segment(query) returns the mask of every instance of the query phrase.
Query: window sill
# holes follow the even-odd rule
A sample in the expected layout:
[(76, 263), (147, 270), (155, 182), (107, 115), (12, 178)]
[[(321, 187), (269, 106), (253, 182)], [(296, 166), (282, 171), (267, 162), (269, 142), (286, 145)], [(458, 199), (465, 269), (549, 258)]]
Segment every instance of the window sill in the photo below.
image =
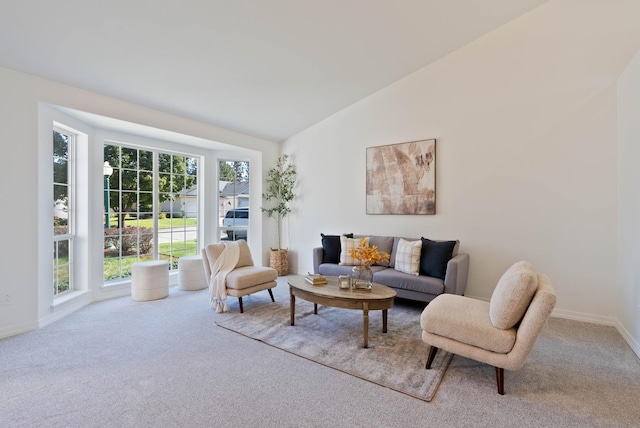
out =
[(128, 278), (116, 281), (112, 281), (105, 283), (101, 286), (102, 289), (107, 290), (117, 290), (121, 289), (130, 288), (131, 284), (131, 278)]
[[(104, 291), (113, 291), (125, 289), (130, 289), (132, 280), (132, 278), (127, 278), (121, 280), (105, 283), (100, 287)], [(169, 271), (169, 280), (170, 286), (177, 285), (178, 281), (178, 269), (173, 270)]]
[(80, 290), (71, 292), (59, 297), (55, 298), (51, 307), (52, 311), (58, 311), (67, 308), (76, 304), (84, 298), (89, 298), (90, 294), (89, 290)]

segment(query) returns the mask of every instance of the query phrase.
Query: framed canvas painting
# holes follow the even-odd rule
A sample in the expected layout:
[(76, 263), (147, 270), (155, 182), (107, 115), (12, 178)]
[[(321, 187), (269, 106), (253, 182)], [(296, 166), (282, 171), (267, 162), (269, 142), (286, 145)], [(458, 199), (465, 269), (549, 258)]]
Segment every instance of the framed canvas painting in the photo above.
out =
[(436, 162), (435, 139), (424, 140), (366, 148), (366, 214), (396, 214), (401, 215), (418, 214), (435, 215), (435, 166)]

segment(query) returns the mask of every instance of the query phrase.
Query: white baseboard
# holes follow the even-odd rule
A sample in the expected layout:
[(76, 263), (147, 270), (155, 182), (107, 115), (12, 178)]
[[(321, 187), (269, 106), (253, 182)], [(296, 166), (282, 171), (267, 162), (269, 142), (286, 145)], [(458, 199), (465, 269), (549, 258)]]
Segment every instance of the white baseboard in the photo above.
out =
[(556, 309), (551, 314), (552, 317), (587, 322), (596, 324), (605, 325), (615, 326), (618, 322), (615, 318), (572, 311)]
[(37, 323), (28, 323), (28, 324), (12, 326), (5, 328), (0, 329), (0, 339), (11, 337), (38, 329)]
[[(616, 318), (565, 310), (557, 309), (552, 312), (551, 316), (557, 318), (574, 320), (578, 321), (611, 326), (615, 327), (616, 329), (631, 348), (636, 355), (640, 358), (640, 344), (624, 327)], [(485, 301), (489, 301), (489, 299), (472, 296), (467, 296)]]
[(640, 358), (640, 344), (626, 329), (616, 318), (576, 312), (563, 310), (554, 310), (551, 316), (559, 318), (568, 319), (604, 325), (614, 326), (616, 329), (631, 348), (636, 355)]
[(629, 345), (636, 355), (640, 358), (640, 344), (626, 329), (622, 324), (617, 321), (615, 326), (618, 331)]
[(131, 286), (130, 281), (126, 281), (113, 285), (103, 286), (94, 292), (93, 302), (98, 302), (115, 298), (127, 296), (131, 296)]
[(87, 290), (85, 290), (80, 292), (74, 293), (67, 298), (54, 301), (50, 313), (38, 319), (38, 328), (41, 328), (61, 319), (78, 310), (86, 306), (92, 302), (91, 297), (91, 293)]

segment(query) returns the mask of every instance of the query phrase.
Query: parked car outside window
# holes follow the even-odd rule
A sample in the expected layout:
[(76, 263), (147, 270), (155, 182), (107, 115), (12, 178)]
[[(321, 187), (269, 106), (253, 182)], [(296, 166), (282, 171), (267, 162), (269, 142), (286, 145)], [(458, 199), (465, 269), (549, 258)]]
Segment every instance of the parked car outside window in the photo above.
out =
[(248, 228), (249, 224), (249, 212), (248, 208), (236, 208), (228, 211), (223, 220), (223, 230), (227, 235), (228, 239), (232, 240), (243, 239), (247, 239), (247, 229), (241, 230), (236, 230), (224, 229), (228, 227), (241, 227)]

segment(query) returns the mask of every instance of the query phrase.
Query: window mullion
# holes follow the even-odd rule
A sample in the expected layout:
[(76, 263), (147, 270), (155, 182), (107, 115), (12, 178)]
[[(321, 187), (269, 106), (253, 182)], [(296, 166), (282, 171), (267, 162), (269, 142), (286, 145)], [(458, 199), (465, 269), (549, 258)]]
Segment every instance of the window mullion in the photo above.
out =
[(158, 223), (158, 215), (160, 211), (159, 200), (159, 155), (157, 151), (153, 151), (153, 169), (152, 173), (153, 177), (152, 182), (152, 203), (153, 235), (153, 259), (158, 261), (159, 255)]

